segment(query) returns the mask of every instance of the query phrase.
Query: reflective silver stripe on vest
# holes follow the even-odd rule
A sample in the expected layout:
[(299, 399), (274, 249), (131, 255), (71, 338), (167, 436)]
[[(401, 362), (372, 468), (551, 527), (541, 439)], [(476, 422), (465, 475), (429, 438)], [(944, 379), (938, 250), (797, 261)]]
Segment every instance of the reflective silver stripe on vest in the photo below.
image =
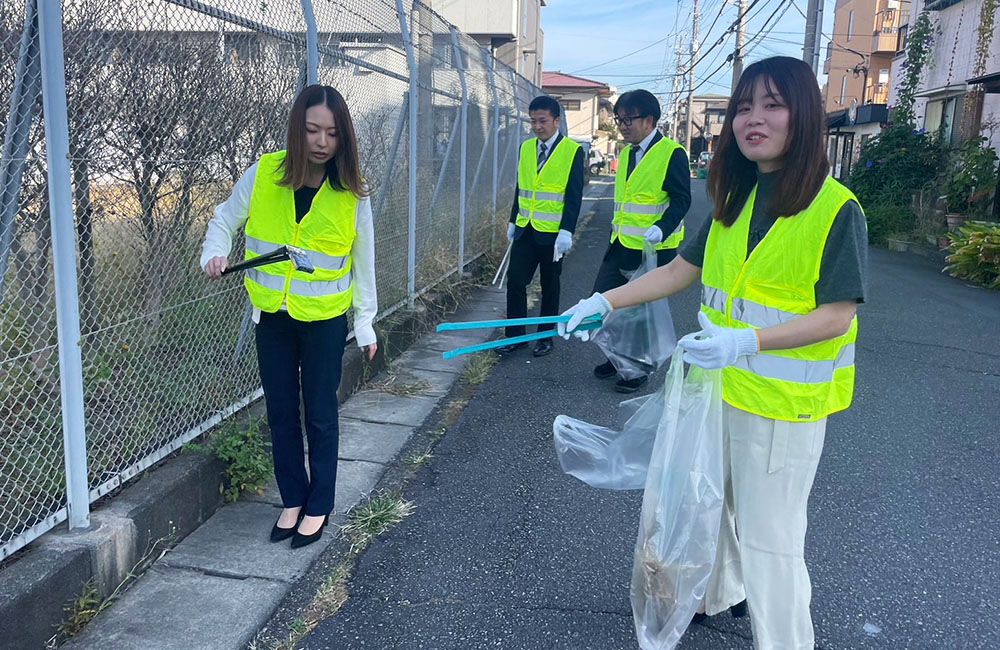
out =
[[(769, 307), (741, 298), (736, 298), (733, 300), (731, 317), (735, 320), (748, 324), (760, 329), (779, 325), (799, 318), (803, 314), (796, 314)], [(727, 294), (720, 289), (704, 286), (702, 292), (702, 303), (706, 306), (717, 311), (725, 313)]]
[[(331, 271), (339, 271), (344, 268), (348, 260), (348, 256), (332, 256), (306, 249), (302, 249), (307, 256), (314, 267)], [(246, 249), (251, 252), (257, 255), (262, 255), (269, 253), (282, 247), (282, 245), (266, 242), (246, 235)]]
[(519, 216), (520, 216), (526, 219), (532, 219), (536, 221), (560, 223), (562, 218), (562, 214), (547, 213), (536, 211), (530, 217), (528, 211), (523, 209), (519, 209)]
[(835, 370), (853, 366), (855, 359), (855, 345), (851, 343), (843, 346), (835, 360), (811, 361), (781, 357), (764, 353), (739, 357), (733, 367), (749, 372), (764, 378), (806, 384), (832, 383)]
[(648, 227), (621, 226), (620, 224), (613, 224), (612, 226), (613, 232), (621, 236), (643, 237), (648, 229)]
[(632, 214), (655, 215), (661, 214), (669, 207), (669, 203), (654, 205), (644, 205), (632, 203), (616, 203), (614, 208), (615, 212), (624, 212)]
[[(343, 277), (332, 281), (313, 281), (291, 280), (288, 294), (306, 297), (321, 297), (339, 294), (347, 291), (351, 287), (352, 274), (349, 273)], [(257, 269), (248, 269), (247, 276), (250, 280), (270, 290), (284, 292), (285, 277), (265, 273)]]
[(523, 198), (531, 199), (533, 198), (539, 201), (550, 201), (563, 202), (565, 195), (560, 193), (538, 192), (532, 192), (529, 190), (519, 190), (519, 196)]
[(763, 328), (775, 326), (800, 318), (803, 314), (796, 314), (769, 307), (745, 299), (737, 298), (732, 301), (732, 318), (759, 328)]
[(725, 308), (728, 295), (720, 289), (707, 286), (703, 286), (702, 291), (702, 303), (707, 307), (720, 312), (725, 313)]

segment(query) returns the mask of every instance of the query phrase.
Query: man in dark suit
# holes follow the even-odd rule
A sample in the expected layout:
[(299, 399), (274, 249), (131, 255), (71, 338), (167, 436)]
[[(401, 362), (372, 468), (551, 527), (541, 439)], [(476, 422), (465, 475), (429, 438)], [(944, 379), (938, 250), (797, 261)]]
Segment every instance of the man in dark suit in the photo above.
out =
[[(691, 204), (689, 163), (687, 154), (681, 145), (663, 136), (656, 128), (661, 112), (658, 100), (647, 90), (635, 90), (624, 93), (614, 105), (615, 121), (624, 140), (629, 143), (624, 151), (616, 173), (615, 202), (611, 239), (596, 277), (593, 291), (600, 293), (624, 285), (641, 262), (644, 244), (652, 244), (656, 251), (658, 267), (672, 261), (684, 236), (683, 219)], [(630, 379), (620, 378), (614, 387), (618, 392), (632, 393), (647, 381), (647, 375)], [(604, 379), (616, 376), (618, 372), (609, 360), (593, 369), (596, 377)]]
[[(584, 151), (578, 144), (560, 134), (560, 105), (551, 97), (539, 96), (528, 105), (532, 129), (536, 137), (522, 144), (518, 167), (518, 180), (508, 228), (508, 240), (512, 242), (507, 279), (507, 318), (524, 318), (527, 314), (526, 288), (538, 268), (541, 275), (541, 316), (554, 316), (559, 314), (561, 259), (569, 250), (581, 207), (584, 176)], [(549, 354), (553, 348), (553, 338), (537, 340), (532, 353), (537, 357)], [(506, 356), (527, 343), (500, 346), (496, 352)], [(506, 337), (525, 335), (524, 326), (506, 327)], [(554, 325), (538, 325), (538, 331), (553, 329)]]

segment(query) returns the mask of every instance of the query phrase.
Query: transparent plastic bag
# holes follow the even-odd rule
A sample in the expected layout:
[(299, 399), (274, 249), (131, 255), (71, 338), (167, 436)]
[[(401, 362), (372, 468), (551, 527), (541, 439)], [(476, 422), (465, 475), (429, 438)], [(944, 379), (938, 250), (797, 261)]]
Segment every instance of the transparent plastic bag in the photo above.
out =
[(626, 420), (619, 431), (585, 422), (563, 415), (558, 415), (553, 425), (553, 434), (557, 457), (564, 472), (595, 488), (618, 490), (636, 490), (644, 488), (654, 442), (664, 406), (664, 388), (656, 393), (621, 402), (619, 406), (620, 418)]
[(707, 371), (693, 365), (684, 378), (682, 355), (679, 351), (674, 357), (665, 382), (665, 403), (652, 452), (644, 491), (639, 532), (635, 551), (631, 589), (631, 602), (638, 641), (642, 650), (672, 650), (685, 631), (705, 594), (714, 563), (723, 506), (722, 392), (720, 371)]
[[(651, 374), (670, 357), (677, 340), (667, 298), (613, 311), (604, 318), (604, 323), (592, 338), (623, 378), (627, 380)], [(632, 282), (656, 268), (657, 258), (655, 249), (647, 244), (644, 249), (642, 262), (628, 281)]]

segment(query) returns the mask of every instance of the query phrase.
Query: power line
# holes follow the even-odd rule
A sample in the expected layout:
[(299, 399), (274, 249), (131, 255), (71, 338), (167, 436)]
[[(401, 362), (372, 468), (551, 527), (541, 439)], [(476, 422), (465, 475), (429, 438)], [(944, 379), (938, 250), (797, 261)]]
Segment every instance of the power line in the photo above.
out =
[(569, 73), (570, 74), (576, 74), (597, 68), (620, 60), (646, 50), (658, 44), (666, 41), (673, 37), (672, 35), (663, 38), (656, 41), (629, 53), (601, 63)]
[[(696, 66), (704, 60), (713, 49), (723, 43), (725, 36), (732, 33), (738, 27), (739, 17), (727, 29), (721, 37), (705, 52), (695, 61), (687, 71), (693, 70)], [(741, 17), (746, 16), (746, 14), (756, 6), (760, 0), (752, 0), (746, 11), (739, 15)]]

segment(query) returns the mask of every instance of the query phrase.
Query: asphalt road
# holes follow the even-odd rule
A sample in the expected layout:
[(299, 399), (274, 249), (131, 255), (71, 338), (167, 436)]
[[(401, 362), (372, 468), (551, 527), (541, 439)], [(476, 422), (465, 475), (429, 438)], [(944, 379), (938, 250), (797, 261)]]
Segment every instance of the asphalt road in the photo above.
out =
[[(973, 288), (941, 274), (930, 260), (872, 249), (871, 300), (859, 310), (858, 381), (853, 408), (831, 417), (811, 501), (807, 559), (813, 581), (813, 611), (818, 647), (828, 650), (1000, 648), (998, 507), (1000, 443), (1000, 295)], [(601, 358), (593, 345), (559, 340), (552, 356), (535, 360), (526, 349), (497, 365), (407, 492), (417, 512), (366, 550), (348, 587), (350, 598), (337, 615), (318, 626), (304, 642), (304, 648), (572, 650), (636, 649), (628, 592), (641, 494), (594, 490), (561, 473), (552, 447), (551, 424), (558, 413), (613, 426), (620, 395), (590, 374)], [(605, 199), (564, 265), (562, 303), (568, 305), (589, 294), (609, 230), (611, 201)], [(749, 622), (725, 615), (690, 629), (678, 648), (685, 650), (751, 649)], [(670, 300), (678, 335), (696, 330), (697, 291), (693, 289)], [(703, 181), (695, 181), (689, 229), (708, 214)], [(610, 185), (591, 184), (588, 193), (610, 193)], [(662, 383), (662, 370), (647, 384), (647, 392)]]

